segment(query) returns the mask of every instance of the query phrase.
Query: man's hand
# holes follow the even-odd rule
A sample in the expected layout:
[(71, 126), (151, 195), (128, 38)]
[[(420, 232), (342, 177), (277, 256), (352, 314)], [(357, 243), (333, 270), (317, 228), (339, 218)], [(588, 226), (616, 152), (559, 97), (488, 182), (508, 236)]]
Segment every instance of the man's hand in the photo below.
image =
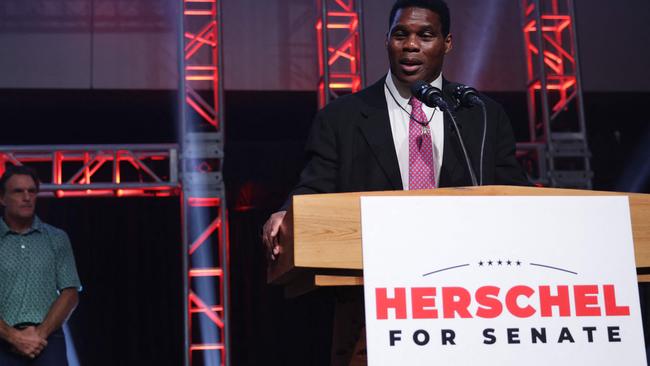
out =
[(33, 325), (24, 329), (12, 331), (9, 341), (16, 352), (22, 355), (33, 359), (39, 355), (47, 345), (47, 341), (37, 330)]
[(286, 214), (286, 211), (279, 211), (272, 214), (263, 226), (262, 239), (270, 259), (275, 260), (280, 253), (280, 247), (278, 241), (278, 233), (283, 220)]

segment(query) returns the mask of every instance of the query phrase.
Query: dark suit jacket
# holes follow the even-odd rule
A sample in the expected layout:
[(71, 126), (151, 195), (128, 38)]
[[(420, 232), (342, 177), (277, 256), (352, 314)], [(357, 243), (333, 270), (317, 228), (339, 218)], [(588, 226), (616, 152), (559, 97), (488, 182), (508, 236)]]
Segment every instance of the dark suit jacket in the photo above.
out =
[[(308, 162), (292, 195), (299, 194), (386, 190), (399, 190), (403, 189), (390, 123), (384, 89), (384, 77), (375, 84), (357, 93), (337, 98), (317, 113), (307, 144)], [(525, 175), (515, 158), (515, 141), (509, 120), (499, 104), (486, 97), (482, 97), (487, 106), (487, 133), (484, 156), (483, 173), (483, 184), (529, 185)], [(472, 186), (457, 135), (450, 120), (446, 114), (444, 120), (444, 150), (439, 182), (439, 187)], [(481, 142), (483, 131), (483, 116), (480, 107), (461, 108), (455, 112), (456, 119), (478, 179)], [(446, 101), (452, 106), (452, 96), (445, 94)]]

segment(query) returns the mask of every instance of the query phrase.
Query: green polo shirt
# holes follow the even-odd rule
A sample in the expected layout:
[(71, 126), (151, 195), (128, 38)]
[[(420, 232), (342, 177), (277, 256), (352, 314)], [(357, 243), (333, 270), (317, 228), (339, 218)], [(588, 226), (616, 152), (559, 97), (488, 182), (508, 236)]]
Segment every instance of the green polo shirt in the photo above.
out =
[(7, 324), (12, 325), (25, 322), (40, 323), (45, 319), (50, 307), (58, 297), (61, 290), (67, 288), (81, 289), (81, 287), (69, 238), (64, 231), (42, 222), (39, 218), (35, 217), (32, 226), (27, 232), (20, 234), (13, 231), (5, 223), (4, 219), (0, 219), (0, 316)]

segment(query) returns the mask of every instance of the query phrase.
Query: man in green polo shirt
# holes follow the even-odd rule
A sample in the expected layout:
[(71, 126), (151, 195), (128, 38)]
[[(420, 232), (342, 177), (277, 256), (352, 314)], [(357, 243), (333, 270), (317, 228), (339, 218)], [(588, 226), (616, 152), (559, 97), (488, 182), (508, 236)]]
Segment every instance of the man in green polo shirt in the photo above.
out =
[(22, 166), (9, 166), (0, 179), (0, 203), (4, 208), (4, 214), (0, 222), (0, 365), (5, 366), (34, 365), (67, 365), (64, 336), (61, 327), (78, 303), (78, 292), (81, 288), (69, 239), (65, 232), (41, 221), (35, 214), (35, 207), (39, 186), (38, 177), (32, 169)]

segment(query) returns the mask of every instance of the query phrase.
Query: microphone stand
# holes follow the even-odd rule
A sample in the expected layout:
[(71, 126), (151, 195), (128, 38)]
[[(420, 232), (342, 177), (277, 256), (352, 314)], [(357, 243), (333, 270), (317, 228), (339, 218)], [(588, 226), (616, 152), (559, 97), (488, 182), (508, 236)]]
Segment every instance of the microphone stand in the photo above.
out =
[(452, 113), (448, 109), (444, 109), (444, 110), (450, 118), (456, 132), (464, 157), (470, 176), (473, 186), (477, 186), (479, 185), (477, 181), (475, 173), (473, 168), (462, 137), (456, 121)]

